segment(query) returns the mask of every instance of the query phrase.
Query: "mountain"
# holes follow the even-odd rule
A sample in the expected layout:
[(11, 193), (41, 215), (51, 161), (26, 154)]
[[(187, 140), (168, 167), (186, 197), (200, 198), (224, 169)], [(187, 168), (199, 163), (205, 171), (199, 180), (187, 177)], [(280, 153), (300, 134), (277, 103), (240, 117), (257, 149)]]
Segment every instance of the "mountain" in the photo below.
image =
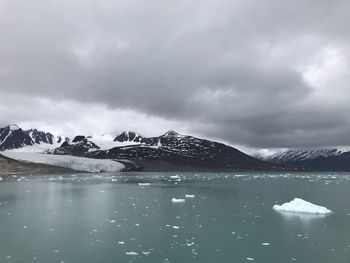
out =
[(307, 171), (350, 171), (350, 148), (329, 148), (327, 149), (305, 149), (287, 150), (283, 151), (267, 156), (260, 156), (259, 158), (264, 161), (271, 162), (277, 164)]
[[(44, 143), (47, 144), (54, 144), (56, 139), (51, 133), (40, 131), (36, 129), (24, 130), (19, 127), (20, 126), (14, 125), (9, 125), (0, 129), (0, 151), (20, 148), (26, 146), (31, 146), (31, 145)], [(63, 139), (61, 137), (57, 139)]]
[[(160, 136), (145, 138), (134, 132), (127, 131), (117, 136), (114, 140), (124, 144), (123, 145), (102, 150), (95, 147), (86, 147), (87, 140), (81, 144), (73, 144), (65, 143), (49, 152), (53, 154), (66, 154), (86, 157), (90, 158), (107, 159), (129, 160), (144, 166), (164, 164), (175, 166), (180, 165), (189, 170), (196, 170), (200, 169), (213, 170), (272, 170), (276, 168), (267, 163), (250, 156), (230, 146), (220, 143), (185, 135), (181, 135), (172, 130)], [(81, 136), (78, 141), (85, 141)]]
[(64, 141), (60, 147), (49, 150), (48, 153), (53, 154), (61, 155), (65, 155), (84, 156), (88, 151), (92, 150), (96, 150), (101, 148), (86, 137), (82, 135), (78, 135), (70, 142), (67, 140)]
[(141, 142), (142, 138), (142, 136), (141, 136), (135, 132), (129, 131), (124, 131), (124, 132), (117, 136), (114, 140), (114, 141), (119, 142)]
[(31, 129), (27, 131), (27, 132), (32, 139), (34, 143), (39, 144), (41, 143), (52, 144), (54, 143), (55, 138), (52, 134), (47, 132), (39, 131), (36, 129)]
[(34, 142), (28, 133), (20, 128), (16, 125), (9, 125), (3, 128), (0, 128), (0, 149), (1, 151), (9, 149), (19, 148), (24, 146), (27, 145), (32, 145), (35, 143)]

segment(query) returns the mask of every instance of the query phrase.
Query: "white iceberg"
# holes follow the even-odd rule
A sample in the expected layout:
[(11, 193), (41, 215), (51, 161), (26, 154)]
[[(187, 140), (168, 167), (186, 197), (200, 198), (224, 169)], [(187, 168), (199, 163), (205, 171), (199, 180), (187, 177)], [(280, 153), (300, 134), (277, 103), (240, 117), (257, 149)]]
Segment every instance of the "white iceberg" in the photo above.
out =
[(174, 203), (184, 203), (185, 201), (185, 199), (179, 199), (173, 198), (170, 200)]
[(195, 195), (190, 194), (186, 194), (185, 197), (186, 198), (195, 198)]
[(314, 214), (328, 214), (333, 212), (325, 207), (317, 205), (314, 204), (299, 198), (295, 198), (295, 199), (287, 203), (285, 203), (281, 205), (275, 205), (274, 204), (273, 209), (280, 211), (293, 212), (303, 213)]
[(45, 164), (68, 168), (75, 170), (89, 172), (116, 172), (123, 171), (126, 167), (121, 163), (116, 161), (103, 159), (96, 159), (80, 157), (64, 155), (56, 155), (40, 153), (30, 152), (22, 152), (9, 150), (2, 152), (4, 156), (20, 161)]

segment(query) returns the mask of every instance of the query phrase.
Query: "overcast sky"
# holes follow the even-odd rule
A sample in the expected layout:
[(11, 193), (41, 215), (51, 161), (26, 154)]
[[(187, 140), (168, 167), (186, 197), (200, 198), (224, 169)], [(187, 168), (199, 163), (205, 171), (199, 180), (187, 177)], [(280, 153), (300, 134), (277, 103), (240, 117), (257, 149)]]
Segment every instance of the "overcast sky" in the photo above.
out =
[(211, 138), (247, 148), (314, 147), (350, 144), (350, 0), (295, 0), (291, 1), (271, 0), (112, 0), (0, 0), (0, 124), (17, 123), (27, 128), (35, 127), (62, 134), (73, 135), (78, 133), (97, 134), (108, 132), (118, 132), (126, 129), (135, 130), (147, 136), (160, 134), (171, 128), (183, 133)]

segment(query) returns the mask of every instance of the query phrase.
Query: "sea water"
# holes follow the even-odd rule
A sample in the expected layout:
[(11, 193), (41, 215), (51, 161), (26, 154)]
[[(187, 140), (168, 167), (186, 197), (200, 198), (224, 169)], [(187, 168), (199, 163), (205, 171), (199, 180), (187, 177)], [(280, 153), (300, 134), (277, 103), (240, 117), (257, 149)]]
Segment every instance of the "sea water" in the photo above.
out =
[[(280, 263), (284, 262), (327, 263), (350, 262), (350, 173), (296, 173), (291, 174), (269, 173), (121, 173), (119, 174), (84, 174), (13, 177), (0, 181), (0, 262), (55, 262), (59, 263), (132, 262), (177, 262), (181, 263), (194, 262), (202, 263), (221, 262), (251, 262)], [(315, 204), (324, 206), (333, 211), (331, 215), (316, 215), (274, 211), (272, 206), (293, 200), (296, 196)]]

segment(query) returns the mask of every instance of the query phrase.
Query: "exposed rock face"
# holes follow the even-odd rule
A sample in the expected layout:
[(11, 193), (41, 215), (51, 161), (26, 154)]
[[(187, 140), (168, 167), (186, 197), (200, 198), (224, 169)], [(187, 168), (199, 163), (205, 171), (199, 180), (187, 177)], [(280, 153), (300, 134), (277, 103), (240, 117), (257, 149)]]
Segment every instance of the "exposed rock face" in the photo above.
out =
[(142, 138), (142, 136), (141, 136), (135, 132), (130, 131), (126, 131), (122, 133), (115, 138), (114, 141), (123, 142), (141, 142)]
[(49, 144), (53, 144), (55, 139), (53, 135), (50, 133), (45, 132), (41, 131), (39, 131), (36, 129), (32, 129), (28, 131), (27, 131), (34, 142), (34, 143), (38, 144), (43, 143)]
[(70, 144), (68, 140), (64, 141), (60, 147), (50, 150), (49, 153), (54, 154), (64, 155), (85, 156), (85, 155), (88, 151), (101, 149), (101, 148), (94, 143), (88, 140), (88, 138), (82, 135), (78, 135), (73, 139), (71, 143)]
[(27, 131), (23, 131), (22, 129), (15, 125), (10, 125), (3, 128), (0, 128), (0, 151), (5, 150), (19, 148), (28, 145), (32, 145), (35, 143), (34, 142), (30, 136)]

